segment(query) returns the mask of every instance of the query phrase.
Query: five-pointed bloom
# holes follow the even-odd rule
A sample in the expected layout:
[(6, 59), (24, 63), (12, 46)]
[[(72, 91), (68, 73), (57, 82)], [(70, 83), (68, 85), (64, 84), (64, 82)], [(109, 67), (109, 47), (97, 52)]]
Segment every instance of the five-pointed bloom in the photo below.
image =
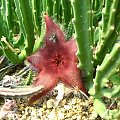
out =
[(60, 29), (52, 20), (48, 15), (44, 15), (46, 27), (45, 41), (45, 45), (44, 47), (39, 49), (37, 53), (34, 54), (27, 58), (27, 59), (33, 66), (39, 70), (39, 73), (34, 84), (34, 86), (44, 85), (44, 87), (43, 91), (31, 97), (29, 101), (29, 104), (31, 104), (35, 101), (41, 97), (45, 95), (57, 85), (57, 83), (61, 81), (62, 82), (66, 85), (70, 87), (76, 88), (80, 90), (85, 93), (86, 93), (85, 87), (84, 87), (81, 74), (82, 74), (81, 70), (78, 68), (77, 67), (77, 58), (76, 54), (77, 50), (77, 45), (74, 39), (72, 39), (68, 41), (65, 40), (63, 32)]

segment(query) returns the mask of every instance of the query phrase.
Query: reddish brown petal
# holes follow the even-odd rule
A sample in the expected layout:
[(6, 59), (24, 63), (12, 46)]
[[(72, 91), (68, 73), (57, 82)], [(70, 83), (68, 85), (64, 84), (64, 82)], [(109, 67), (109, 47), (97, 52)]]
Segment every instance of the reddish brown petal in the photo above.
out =
[(60, 78), (63, 83), (74, 88), (77, 88), (86, 94), (86, 90), (83, 83), (82, 76), (82, 72), (78, 69), (76, 64), (71, 62), (71, 63), (67, 69), (65, 70), (63, 70), (65, 71), (61, 73), (61, 77)]
[(77, 60), (78, 60), (76, 55), (77, 49), (77, 45), (75, 41), (73, 39), (69, 41), (65, 42), (64, 34), (63, 33), (60, 29), (53, 21), (49, 16), (45, 15), (44, 18), (45, 18), (46, 28), (45, 43), (46, 41), (45, 47), (41, 49), (36, 53), (29, 57), (28, 56), (28, 60), (32, 65), (40, 70), (41, 70), (38, 76), (34, 85), (35, 86), (44, 85), (44, 90), (36, 95), (30, 98), (29, 103), (29, 105), (41, 97), (45, 95), (52, 89), (55, 87), (58, 81), (58, 79), (59, 77), (61, 81), (67, 85), (75, 88), (76, 87), (85, 93), (86, 93), (86, 90), (83, 84), (81, 73), (81, 72), (77, 67)]
[(44, 15), (46, 27), (46, 34), (45, 39), (47, 47), (48, 46), (54, 45), (54, 43), (58, 44), (56, 45), (64, 43), (65, 41), (64, 35), (62, 31), (60, 29), (58, 25), (57, 27), (57, 23), (56, 25), (51, 18), (47, 15), (46, 14)]
[(77, 45), (76, 41), (72, 38), (72, 39), (66, 42), (65, 44), (66, 48), (69, 52), (69, 56), (71, 61), (76, 61), (77, 63), (77, 59), (78, 60), (76, 55), (77, 51)]
[(27, 56), (27, 61), (31, 63), (33, 66), (39, 70), (41, 70), (43, 66), (45, 66), (47, 62), (48, 57), (47, 59), (48, 56), (49, 58), (49, 53), (47, 49), (48, 48), (41, 48), (43, 49), (39, 49), (39, 51), (32, 55), (28, 57)]
[(43, 85), (44, 87), (43, 91), (39, 93), (36, 95), (32, 96), (29, 100), (28, 104), (30, 105), (34, 103), (32, 102), (34, 102), (40, 98), (45, 95), (49, 92), (57, 85), (58, 81), (57, 77), (53, 74), (50, 74), (43, 70), (42, 70), (38, 76), (36, 81), (34, 85), (34, 86)]

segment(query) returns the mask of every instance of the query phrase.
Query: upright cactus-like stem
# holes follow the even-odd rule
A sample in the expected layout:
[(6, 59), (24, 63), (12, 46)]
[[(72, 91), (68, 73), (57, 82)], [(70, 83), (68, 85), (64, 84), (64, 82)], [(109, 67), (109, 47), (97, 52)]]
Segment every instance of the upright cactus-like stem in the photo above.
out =
[(88, 82), (85, 82), (88, 88), (88, 85), (90, 88), (90, 83), (92, 82), (93, 72), (92, 74), (93, 70), (93, 65), (92, 60), (93, 62), (92, 53), (93, 55), (92, 50), (93, 52), (92, 47), (92, 33), (91, 35), (92, 27), (92, 20), (91, 16), (92, 18), (91, 9), (91, 0), (72, 0), (73, 11), (74, 15), (74, 19), (73, 19), (75, 30), (75, 38), (77, 41), (78, 46), (78, 50), (77, 54), (79, 59), (79, 64), (78, 66), (85, 72), (86, 76), (86, 81)]
[(36, 40), (34, 45), (33, 52), (36, 52), (41, 46), (42, 45), (45, 33), (44, 23), (44, 19), (42, 18), (41, 33), (40, 36), (38, 39), (39, 40)]
[(108, 96), (106, 97), (110, 97), (114, 96), (113, 97), (117, 94), (119, 94), (120, 90), (120, 84), (117, 88), (113, 88), (111, 92), (110, 90), (110, 94), (108, 94), (108, 91), (104, 91), (104, 89), (102, 88), (104, 88), (106, 84), (109, 80), (112, 74), (113, 75), (116, 71), (116, 70), (120, 65), (120, 43), (116, 43), (113, 48), (111, 52), (109, 53), (111, 54), (106, 54), (106, 55), (101, 65), (99, 66), (97, 66), (95, 79), (94, 80), (94, 89), (95, 95), (99, 96), (99, 97), (103, 94)]
[(42, 0), (43, 6), (43, 12), (47, 13), (45, 12), (47, 12), (47, 5), (46, 0)]
[(43, 2), (41, 1), (32, 0), (32, 4), (33, 8), (32, 11), (33, 9), (33, 16), (35, 23), (35, 29), (37, 30), (38, 36), (39, 36), (35, 42), (33, 50), (33, 52), (36, 52), (41, 46), (43, 42), (44, 36), (44, 31), (45, 33), (44, 26), (44, 21), (43, 16), (44, 12), (45, 12), (48, 10), (47, 6), (47, 2), (44, 0)]
[(120, 18), (119, 16), (120, 12), (119, 8), (120, 4), (120, 1), (116, 0), (111, 0), (113, 1), (106, 0), (105, 3), (105, 8), (103, 8), (102, 15), (102, 21), (100, 23), (101, 32), (100, 36), (96, 49), (95, 55), (95, 59), (97, 62), (97, 64), (101, 64), (101, 63), (104, 58), (106, 54), (106, 53), (111, 51), (112, 47), (113, 46), (115, 41), (118, 36), (118, 32), (120, 29)]
[(98, 11), (99, 7), (103, 0), (93, 0), (92, 8), (95, 12)]
[(53, 1), (51, 0), (46, 0), (47, 12), (48, 15), (51, 16), (53, 15)]
[[(8, 33), (8, 30), (4, 28), (6, 28), (6, 26), (5, 21), (3, 19), (1, 13), (0, 15), (0, 38), (3, 36), (7, 36), (5, 37), (9, 38), (8, 35), (9, 37)], [(0, 10), (0, 12), (1, 12), (1, 11)]]
[(65, 1), (67, 0), (61, 0), (62, 4), (63, 17), (62, 18), (63, 21), (61, 22), (63, 23), (65, 27), (67, 27), (71, 19), (71, 5), (70, 0)]
[(34, 35), (34, 27), (32, 19), (32, 9), (30, 8), (30, 4), (28, 0), (14, 0), (16, 8), (16, 12), (20, 23), (20, 26), (22, 30), (24, 35), (25, 40), (24, 44), (25, 42), (25, 48), (26, 56), (30, 55), (33, 51), (34, 43), (35, 42)]
[(41, 29), (40, 25), (41, 21), (41, 15), (42, 9), (41, 11), (42, 4), (40, 0), (34, 0), (30, 1), (32, 2), (32, 13), (33, 17), (35, 26), (34, 24), (35, 28), (35, 30), (38, 34), (40, 37)]
[(53, 13), (55, 20), (56, 18), (58, 22), (59, 21), (60, 15), (60, 0), (53, 0)]
[(8, 35), (6, 36), (9, 41), (11, 41), (12, 35), (12, 18), (11, 20), (12, 14), (12, 8), (11, 4), (12, 6), (12, 1), (10, 0), (5, 0), (1, 1), (2, 4), (1, 9), (1, 13), (3, 17), (3, 19), (6, 23), (7, 31)]

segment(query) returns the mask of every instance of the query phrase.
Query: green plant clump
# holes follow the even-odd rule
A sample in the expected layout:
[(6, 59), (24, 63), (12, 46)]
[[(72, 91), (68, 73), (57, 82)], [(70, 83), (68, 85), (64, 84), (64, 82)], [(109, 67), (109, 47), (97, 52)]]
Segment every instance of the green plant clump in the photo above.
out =
[[(15, 65), (17, 65), (24, 61), (26, 57), (37, 51), (42, 45), (45, 32), (45, 28), (43, 16), (45, 12), (47, 14), (51, 17), (64, 29), (67, 34), (66, 38), (74, 37), (76, 40), (78, 48), (77, 54), (79, 61), (78, 68), (82, 69), (85, 74), (85, 85), (87, 89), (89, 94), (94, 97), (94, 109), (95, 117), (99, 116), (105, 119), (114, 119), (120, 117), (120, 110), (118, 109), (111, 110), (106, 107), (103, 99), (104, 97), (115, 100), (120, 98), (120, 40), (119, 34), (120, 36), (120, 0), (0, 0), (0, 57), (4, 55), (11, 62)], [(30, 73), (28, 77), (29, 79)]]

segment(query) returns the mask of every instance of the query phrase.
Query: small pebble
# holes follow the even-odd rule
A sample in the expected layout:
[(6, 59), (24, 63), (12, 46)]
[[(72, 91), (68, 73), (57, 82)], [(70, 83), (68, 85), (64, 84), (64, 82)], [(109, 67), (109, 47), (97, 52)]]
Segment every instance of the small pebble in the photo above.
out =
[(38, 110), (38, 114), (41, 118), (43, 114), (43, 113), (41, 109)]
[(47, 108), (53, 108), (55, 106), (55, 102), (54, 99), (51, 99), (47, 101)]
[(49, 112), (51, 113), (48, 115), (49, 120), (54, 120), (54, 119), (56, 116), (57, 115), (53, 112)]
[(45, 100), (43, 103), (43, 109), (46, 109), (47, 107), (47, 102)]
[(60, 111), (64, 113), (66, 112), (66, 109), (62, 107), (61, 108), (60, 107), (58, 111)]
[(70, 118), (72, 116), (70, 112), (69, 111), (66, 115), (66, 118)]
[(59, 106), (64, 106), (66, 103), (66, 99), (63, 99), (59, 104)]
[(50, 113), (50, 110), (48, 109), (43, 112), (47, 115)]
[(79, 116), (76, 116), (77, 120), (81, 120), (81, 115), (77, 115)]
[(76, 120), (77, 118), (77, 116), (75, 114), (73, 117), (72, 115), (72, 120)]
[(71, 106), (69, 105), (64, 105), (64, 108), (67, 110), (71, 109)]
[(30, 120), (40, 120), (38, 118), (34, 116), (33, 118), (32, 116)]
[(35, 117), (36, 115), (37, 117), (36, 113), (37, 114), (36, 110), (32, 110), (31, 112), (31, 116)]
[(23, 116), (19, 119), (22, 120), (26, 120), (27, 116), (25, 115), (21, 115)]
[(78, 102), (77, 101), (74, 97), (72, 100), (72, 105), (74, 105)]
[(64, 119), (64, 113), (60, 112), (58, 114), (58, 118), (60, 119)]

